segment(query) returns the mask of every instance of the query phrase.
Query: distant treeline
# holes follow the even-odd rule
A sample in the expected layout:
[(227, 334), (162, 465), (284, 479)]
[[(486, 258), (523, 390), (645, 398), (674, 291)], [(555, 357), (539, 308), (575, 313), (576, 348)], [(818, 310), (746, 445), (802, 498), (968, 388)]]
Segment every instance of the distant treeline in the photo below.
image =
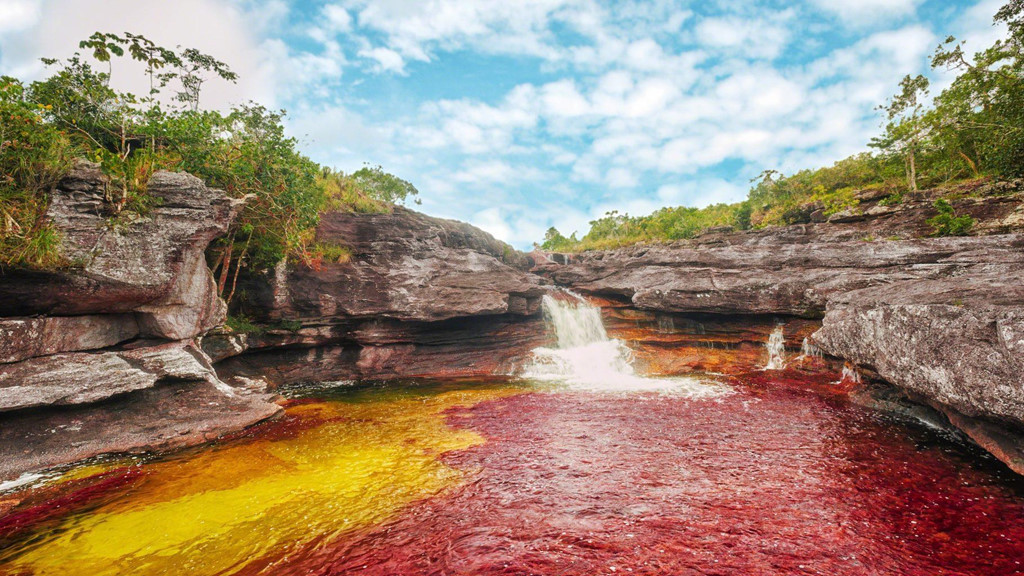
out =
[[(854, 155), (827, 167), (786, 176), (774, 170), (766, 170), (757, 178), (745, 201), (732, 204), (717, 204), (700, 209), (683, 207), (664, 208), (646, 216), (635, 217), (613, 211), (592, 222), (588, 234), (577, 240), (575, 233), (566, 239), (555, 227), (548, 230), (541, 247), (552, 251), (574, 251), (609, 248), (644, 241), (667, 241), (690, 238), (710, 227), (731, 226), (739, 230), (795, 223), (806, 211), (800, 207), (817, 202), (827, 215), (857, 207), (855, 192), (878, 187), (891, 193), (884, 203), (900, 203), (903, 192), (946, 185), (957, 181), (987, 177), (1001, 179), (1024, 177), (1024, 0), (1014, 0), (997, 11), (994, 22), (1007, 25), (1009, 35), (971, 57), (965, 53), (963, 43), (950, 36), (937, 49), (932, 59), (932, 68), (955, 70), (958, 74), (954, 82), (930, 103), (929, 80), (923, 76), (908, 76), (901, 80), (897, 94), (878, 107), (885, 119), (884, 132), (868, 144), (876, 151)], [(970, 227), (962, 222), (954, 227), (936, 225), (936, 233), (964, 234)], [(955, 219), (946, 204), (940, 204), (939, 213)]]

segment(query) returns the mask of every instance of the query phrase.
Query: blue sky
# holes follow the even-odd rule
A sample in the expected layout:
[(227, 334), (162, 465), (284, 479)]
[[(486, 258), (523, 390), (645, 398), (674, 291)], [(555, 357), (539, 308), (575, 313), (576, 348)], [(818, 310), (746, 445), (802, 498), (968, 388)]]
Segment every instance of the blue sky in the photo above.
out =
[[(750, 179), (768, 167), (788, 172), (824, 165), (861, 150), (880, 125), (874, 107), (883, 102), (903, 75), (928, 71), (928, 58), (945, 35), (954, 34), (978, 49), (999, 34), (990, 20), (1003, 1), (857, 0), (651, 2), (576, 0), (473, 1), (469, 0), (290, 2), (282, 0), (0, 0), (0, 72), (31, 80), (40, 76), (39, 56), (68, 54), (79, 40), (96, 30), (138, 32), (162, 44), (198, 47), (230, 63), (243, 77), (237, 85), (212, 86), (203, 98), (213, 107), (252, 100), (289, 110), (289, 126), (306, 153), (319, 162), (351, 171), (370, 161), (411, 181), (421, 190), (421, 211), (468, 221), (523, 249), (554, 225), (565, 233), (587, 231), (589, 221), (612, 209), (638, 216), (670, 204), (700, 206), (743, 199)], [(949, 75), (930, 73), (941, 87)]]

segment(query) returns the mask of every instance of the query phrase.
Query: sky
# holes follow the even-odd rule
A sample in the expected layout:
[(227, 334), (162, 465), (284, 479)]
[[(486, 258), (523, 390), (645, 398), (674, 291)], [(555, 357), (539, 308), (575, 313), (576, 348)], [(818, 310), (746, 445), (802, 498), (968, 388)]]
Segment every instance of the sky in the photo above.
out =
[[(524, 250), (542, 238), (548, 226), (584, 235), (591, 221), (612, 210), (639, 216), (665, 206), (702, 206), (745, 199), (750, 180), (767, 168), (789, 172), (826, 165), (863, 149), (882, 123), (877, 110), (906, 74), (927, 73), (940, 90), (951, 74), (929, 70), (929, 57), (948, 34), (968, 41), (967, 50), (983, 48), (1000, 34), (991, 19), (1004, 0), (705, 0), (700, 2), (564, 0), (401, 0), (314, 2), (255, 0), (0, 0), (0, 73), (31, 81), (45, 75), (40, 56), (67, 56), (94, 31), (142, 33), (161, 45), (199, 48), (228, 63), (241, 76), (237, 84), (212, 84), (202, 93), (205, 105), (221, 108), (251, 100), (288, 111), (287, 124), (303, 152), (318, 162), (350, 172), (369, 162), (412, 182), (420, 190), (422, 212), (467, 221)], [(141, 74), (119, 79), (114, 79), (143, 88)]]

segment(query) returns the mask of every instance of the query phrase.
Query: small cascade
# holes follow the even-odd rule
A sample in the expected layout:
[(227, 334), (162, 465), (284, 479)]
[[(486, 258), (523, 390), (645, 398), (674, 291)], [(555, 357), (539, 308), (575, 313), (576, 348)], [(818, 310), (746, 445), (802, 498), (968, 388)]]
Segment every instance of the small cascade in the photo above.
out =
[(764, 368), (766, 370), (782, 370), (785, 366), (785, 346), (784, 335), (782, 326), (777, 326), (770, 335), (766, 345), (768, 360)]
[(804, 337), (801, 348), (801, 357), (807, 358), (810, 357), (817, 358), (821, 358), (822, 354), (819, 348), (812, 343), (808, 337)]
[(808, 337), (805, 337), (802, 343), (800, 355), (795, 359), (799, 364), (809, 359), (816, 358), (822, 358), (823, 356), (819, 348), (812, 343)]
[(843, 367), (840, 380), (837, 384), (848, 383), (860, 384), (862, 380), (860, 373), (853, 364), (846, 362)]
[(632, 365), (632, 352), (622, 341), (609, 338), (602, 322), (600, 309), (587, 302), (583, 297), (568, 291), (543, 296), (542, 305), (545, 320), (555, 334), (557, 346), (553, 348), (542, 347), (534, 350), (532, 358), (522, 371), (521, 376), (530, 379), (565, 383), (571, 388), (601, 391), (614, 391), (667, 390), (680, 391), (692, 396), (716, 395), (721, 392), (720, 388), (688, 378), (656, 379), (637, 376)]

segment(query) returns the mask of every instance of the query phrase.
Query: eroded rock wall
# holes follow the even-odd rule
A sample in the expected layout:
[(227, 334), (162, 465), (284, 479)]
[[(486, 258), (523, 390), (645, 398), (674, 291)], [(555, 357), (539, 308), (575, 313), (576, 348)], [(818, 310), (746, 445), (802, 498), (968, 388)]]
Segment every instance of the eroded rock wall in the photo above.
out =
[(484, 376), (511, 370), (512, 364), (547, 339), (540, 316), (540, 299), (548, 288), (543, 280), (527, 271), (531, 262), (523, 255), (469, 224), (431, 217), (399, 207), (386, 214), (325, 213), (317, 232), (317, 242), (349, 248), (352, 257), (346, 262), (325, 262), (315, 269), (295, 262), (241, 281), (237, 313), (267, 324), (289, 322), (291, 330), (278, 329), (243, 337), (217, 333), (204, 339), (203, 347), (223, 361), (217, 365), (222, 374), (250, 377), (261, 373), (275, 383), (323, 379), (380, 378), (419, 376)]
[(0, 275), (0, 431), (0, 479), (105, 452), (130, 452), (191, 445), (265, 419), (281, 410), (268, 395), (232, 388), (220, 380), (196, 338), (224, 321), (226, 308), (218, 294), (204, 255), (211, 240), (226, 232), (243, 205), (187, 174), (156, 172), (149, 182), (148, 192), (161, 200), (146, 216), (124, 213), (115, 215), (107, 196), (109, 182), (96, 165), (80, 161), (52, 192), (47, 215), (60, 235), (61, 267), (45, 271), (7, 271)]

